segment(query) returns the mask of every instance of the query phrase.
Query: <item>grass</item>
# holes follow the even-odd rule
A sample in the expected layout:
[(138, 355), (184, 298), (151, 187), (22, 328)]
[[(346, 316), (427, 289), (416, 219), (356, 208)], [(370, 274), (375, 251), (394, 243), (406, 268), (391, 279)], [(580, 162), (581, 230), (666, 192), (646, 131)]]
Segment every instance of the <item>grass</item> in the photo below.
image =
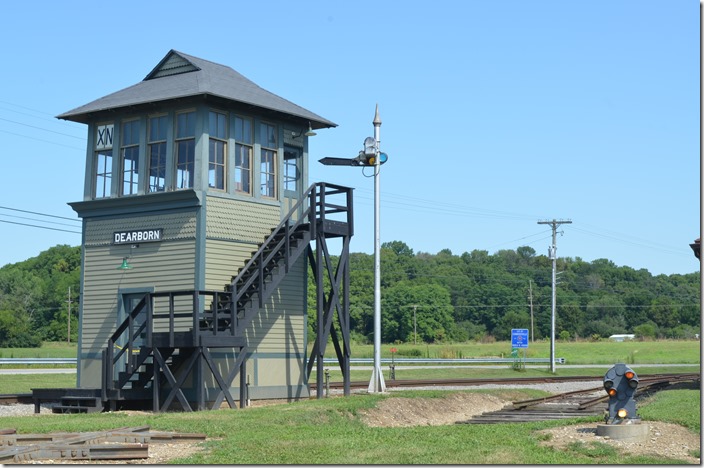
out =
[[(382, 399), (404, 397), (441, 397), (447, 393), (419, 391), (385, 395), (356, 394), (347, 398), (340, 397), (272, 406), (255, 407), (244, 410), (227, 410), (193, 413), (112, 413), (77, 415), (37, 415), (31, 418), (11, 417), (2, 418), (1, 427), (15, 427), (20, 433), (105, 430), (117, 427), (147, 425), (156, 430), (206, 433), (206, 451), (175, 462), (190, 464), (484, 464), (659, 464), (679, 462), (668, 458), (617, 455), (612, 448), (598, 444), (573, 444), (562, 450), (541, 446), (537, 430), (574, 423), (586, 419), (514, 424), (425, 426), (384, 428), (366, 426), (361, 419), (362, 413), (378, 405)], [(667, 408), (683, 415), (699, 402), (699, 392), (686, 392), (671, 398), (652, 401), (647, 405), (657, 414)], [(512, 389), (512, 399), (531, 398), (536, 393)]]
[[(605, 341), (594, 342), (566, 342), (556, 341), (555, 346), (555, 358), (565, 358), (567, 364), (613, 364), (620, 361), (629, 364), (643, 364), (700, 363), (700, 342), (695, 340), (626, 341), (622, 342)], [(451, 358), (510, 357), (511, 345), (509, 341), (487, 343), (439, 344), (435, 345), (425, 344), (386, 344), (381, 346), (381, 357), (391, 358), (391, 347), (397, 348), (396, 357)], [(526, 351), (529, 358), (550, 358), (550, 340), (541, 340), (530, 343)], [(374, 354), (373, 345), (352, 345), (352, 356), (359, 358), (372, 358)]]
[[(627, 341), (618, 343), (609, 341), (587, 342), (565, 342), (557, 341), (555, 347), (555, 357), (565, 358), (567, 364), (585, 364), (604, 365), (622, 362), (629, 364), (662, 364), (683, 363), (696, 364), (700, 363), (700, 342), (693, 340), (661, 340), (657, 341)], [(380, 351), (383, 358), (391, 358), (391, 347), (397, 348), (396, 357), (451, 358), (510, 357), (511, 345), (508, 341), (489, 343), (479, 343), (473, 342), (458, 344), (383, 344)], [(77, 348), (75, 343), (46, 342), (39, 348), (0, 348), (0, 358), (52, 358), (77, 357)], [(529, 358), (539, 357), (546, 358), (550, 356), (550, 344), (548, 339), (530, 343), (526, 351)], [(373, 345), (361, 345), (352, 343), (352, 356), (358, 358), (372, 358), (374, 354)], [(332, 345), (327, 348), (332, 350)]]
[[(699, 404), (700, 390), (674, 390), (668, 391), (657, 392), (639, 404), (638, 413), (641, 418), (648, 420), (655, 420), (673, 423), (684, 426), (698, 433), (701, 431), (701, 405)], [(697, 404), (689, 405), (696, 400)]]
[(40, 348), (0, 348), (0, 358), (75, 358), (77, 355), (77, 346), (75, 343), (55, 342), (44, 342)]
[[(573, 444), (561, 450), (541, 446), (536, 430), (586, 421), (598, 422), (602, 418), (517, 424), (429, 426), (387, 428), (366, 427), (361, 418), (363, 412), (374, 407), (384, 398), (411, 397), (441, 397), (448, 394), (440, 391), (396, 392), (385, 395), (356, 394), (350, 397), (302, 401), (290, 404), (198, 413), (109, 413), (78, 415), (35, 415), (31, 417), (2, 417), (0, 427), (14, 427), (21, 433), (35, 433), (69, 431), (81, 432), (148, 425), (155, 430), (204, 433), (208, 436), (207, 451), (175, 462), (191, 464), (640, 464), (683, 463), (673, 459), (615, 454), (612, 448), (599, 443)], [(586, 368), (557, 367), (557, 376), (584, 375), (602, 378), (607, 367), (617, 362), (627, 362), (640, 376), (658, 372), (691, 372), (699, 370), (699, 343), (694, 341), (661, 341), (657, 342), (635, 342), (557, 343), (555, 356), (567, 358), (567, 363), (593, 365)], [(660, 392), (638, 405), (638, 413), (644, 420), (673, 422), (700, 433), (700, 390), (673, 390)], [(547, 366), (516, 372), (508, 366), (497, 369), (485, 367), (453, 367), (429, 369), (396, 369), (396, 378), (401, 379), (518, 377), (552, 376)], [(0, 381), (0, 393), (28, 393), (33, 388), (75, 387), (75, 374), (5, 375)], [(476, 357), (508, 355), (511, 343), (505, 343), (422, 346), (422, 357)], [(76, 357), (76, 346), (63, 343), (45, 345), (37, 349), (0, 349), (1, 357)], [(549, 342), (530, 343), (528, 357), (546, 357), (549, 353)], [(536, 398), (541, 392), (525, 390), (512, 390), (503, 397), (512, 400)], [(373, 348), (354, 346), (354, 357), (372, 357)], [(351, 380), (369, 380), (370, 371), (352, 369)], [(417, 354), (413, 345), (394, 345), (401, 351)], [(340, 381), (339, 371), (330, 365), (332, 381)], [(384, 345), (381, 356), (390, 358), (389, 345)], [(645, 363), (663, 363), (662, 367), (638, 367)], [(669, 367), (673, 363), (690, 363), (691, 367)], [(388, 380), (388, 367), (383, 371)]]
[(74, 388), (76, 385), (76, 373), (69, 374), (9, 374), (3, 375), (0, 379), (0, 394), (8, 394), (31, 393), (31, 388)]

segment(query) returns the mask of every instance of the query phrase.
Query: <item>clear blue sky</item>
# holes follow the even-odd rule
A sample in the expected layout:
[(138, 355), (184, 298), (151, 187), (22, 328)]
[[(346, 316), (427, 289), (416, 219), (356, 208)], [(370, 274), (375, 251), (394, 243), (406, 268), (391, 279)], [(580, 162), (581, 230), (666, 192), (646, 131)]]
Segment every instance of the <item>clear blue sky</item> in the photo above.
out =
[(77, 219), (67, 203), (82, 200), (86, 126), (56, 120), (54, 116), (139, 82), (172, 49), (230, 66), (261, 86), (340, 125), (320, 132), (310, 140), (311, 182), (324, 181), (355, 187), (356, 229), (351, 248), (355, 252), (373, 252), (373, 181), (358, 168), (324, 167), (316, 161), (324, 156), (355, 157), (373, 131), (374, 108), (378, 102), (381, 119), (381, 148), (391, 158), (381, 169), (381, 241), (403, 240), (416, 252), (498, 250), (527, 245), (546, 255), (551, 228), (536, 223), (544, 219), (572, 219), (557, 240), (558, 256), (593, 260), (601, 258), (655, 274), (690, 273), (700, 268), (688, 245), (700, 236), (701, 200), (699, 2), (694, 0), (500, 1), (483, 0), (391, 1), (124, 1), (118, 2), (70, 1), (8, 2), (3, 5), (0, 135), (3, 167), (0, 193), (0, 266), (25, 260), (56, 244), (80, 245), (79, 234), (7, 223), (26, 223), (79, 232), (79, 222), (7, 210), (11, 208)]

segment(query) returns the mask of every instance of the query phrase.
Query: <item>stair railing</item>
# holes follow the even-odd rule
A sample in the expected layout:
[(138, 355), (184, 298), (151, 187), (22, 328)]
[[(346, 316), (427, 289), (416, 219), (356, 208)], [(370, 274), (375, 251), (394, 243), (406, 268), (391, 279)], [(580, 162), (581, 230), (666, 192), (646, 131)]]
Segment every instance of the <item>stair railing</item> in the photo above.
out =
[[(325, 183), (316, 183), (311, 186), (291, 209), (284, 219), (272, 232), (258, 250), (247, 262), (230, 284), (231, 289), (230, 308), (232, 315), (232, 333), (242, 332), (243, 325), (247, 325), (247, 318), (239, 315), (238, 310), (246, 304), (240, 302), (243, 298), (252, 288), (256, 288), (259, 308), (263, 306), (265, 300), (264, 295), (266, 271), (271, 265), (283, 258), (285, 271), (288, 272), (291, 249), (291, 240), (294, 234), (304, 231), (310, 234), (309, 241), (317, 238), (317, 230), (326, 225), (330, 221), (330, 216), (339, 213), (346, 213), (346, 220), (337, 223), (345, 224), (346, 228), (352, 230), (351, 188)], [(344, 193), (346, 199), (344, 204), (334, 204), (329, 202), (328, 197)], [(299, 214), (295, 222), (293, 218), (295, 214)]]
[[(147, 336), (147, 341), (151, 341), (152, 333), (152, 304), (150, 293), (145, 293), (145, 295), (128, 314), (124, 321), (120, 324), (108, 340), (108, 344), (103, 356), (103, 394), (107, 390), (115, 390), (115, 384), (114, 375), (115, 367), (123, 356), (126, 354), (127, 372), (133, 373), (135, 370), (135, 364), (134, 360), (135, 352), (135, 337), (138, 337), (146, 328)], [(147, 318), (135, 329), (135, 322), (137, 317), (146, 312)], [(127, 332), (127, 339), (125, 344), (121, 348), (117, 343), (123, 338), (124, 332)], [(115, 347), (120, 349), (115, 355)]]
[[(134, 374), (151, 355), (151, 349), (157, 344), (155, 338), (155, 329), (165, 333), (158, 342), (159, 346), (173, 348), (178, 347), (176, 318), (191, 318), (190, 325), (181, 324), (185, 331), (180, 335), (190, 334), (190, 345), (198, 343), (199, 334), (203, 333), (200, 329), (200, 322), (210, 320), (209, 311), (204, 310), (204, 304), (211, 302), (215, 311), (215, 320), (217, 320), (217, 312), (216, 305), (223, 292), (199, 290), (182, 290), (180, 291), (149, 292), (140, 300), (108, 339), (107, 347), (103, 352), (103, 364), (102, 375), (104, 392), (115, 389), (116, 369), (121, 363), (121, 359), (125, 357), (125, 367), (118, 370), (126, 372), (128, 377)], [(137, 345), (137, 339), (144, 333), (144, 340)], [(161, 299), (159, 306), (155, 308), (155, 299)], [(138, 320), (143, 315), (145, 320)], [(120, 342), (125, 342), (121, 347)], [(179, 309), (185, 310), (179, 313)]]

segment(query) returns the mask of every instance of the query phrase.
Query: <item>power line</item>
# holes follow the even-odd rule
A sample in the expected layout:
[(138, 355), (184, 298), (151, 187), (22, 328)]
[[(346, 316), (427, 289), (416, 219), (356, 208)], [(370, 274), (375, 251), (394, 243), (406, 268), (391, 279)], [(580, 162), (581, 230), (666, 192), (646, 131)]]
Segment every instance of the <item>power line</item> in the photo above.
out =
[(45, 221), (34, 218), (19, 216), (15, 216), (11, 215), (3, 214), (0, 213), (0, 216), (2, 216), (19, 219), (23, 219), (27, 220), (40, 222), (44, 223), (51, 224), (66, 226), (70, 226), (75, 227), (75, 225), (67, 224), (69, 223), (64, 223), (49, 221)]
[(85, 141), (87, 139), (84, 137), (80, 137), (52, 130), (24, 123), (0, 117), (0, 121), (10, 122), (11, 123), (39, 130), (56, 134)]
[(48, 140), (46, 140), (21, 134), (0, 129), (0, 132), (29, 139), (55, 145), (60, 146), (71, 149), (78, 150), (85, 150), (85, 148), (80, 148), (67, 145)]
[[(57, 124), (61, 126), (78, 130), (80, 127), (83, 134), (82, 125), (74, 122), (58, 119), (53, 115), (49, 113), (5, 101), (0, 100), (0, 103), (16, 107), (30, 111), (34, 114), (23, 112), (5, 107), (0, 107), (2, 109), (13, 113), (31, 117), (37, 119), (50, 122), (55, 125)], [(35, 114), (39, 114), (41, 115), (33, 115)]]
[(0, 220), (0, 222), (5, 223), (25, 226), (44, 229), (72, 233), (77, 234), (81, 234), (81, 232), (79, 231), (73, 231), (62, 229), (43, 226), (15, 222), (3, 220)]
[[(638, 242), (617, 237), (615, 235), (603, 234), (598, 233), (576, 227), (573, 227), (574, 230), (588, 235), (611, 240), (631, 245), (643, 247), (655, 250), (659, 250), (668, 253), (691, 256), (691, 251), (683, 249), (678, 250), (666, 247), (659, 244), (644, 240)], [(633, 239), (639, 239), (634, 237), (633, 237)]]
[(69, 220), (77, 222), (81, 222), (81, 220), (79, 219), (60, 216), (31, 211), (13, 208), (2, 206), (0, 206), (0, 209), (2, 209), (14, 211), (27, 213), (36, 215), (49, 217)]

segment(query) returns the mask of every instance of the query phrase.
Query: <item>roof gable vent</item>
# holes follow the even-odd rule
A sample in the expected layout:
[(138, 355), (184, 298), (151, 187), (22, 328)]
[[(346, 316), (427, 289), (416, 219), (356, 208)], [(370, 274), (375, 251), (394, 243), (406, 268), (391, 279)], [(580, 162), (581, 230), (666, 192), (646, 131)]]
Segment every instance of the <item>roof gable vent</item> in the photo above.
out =
[(191, 62), (172, 50), (150, 73), (144, 80), (148, 80), (190, 72), (199, 71), (200, 69)]

